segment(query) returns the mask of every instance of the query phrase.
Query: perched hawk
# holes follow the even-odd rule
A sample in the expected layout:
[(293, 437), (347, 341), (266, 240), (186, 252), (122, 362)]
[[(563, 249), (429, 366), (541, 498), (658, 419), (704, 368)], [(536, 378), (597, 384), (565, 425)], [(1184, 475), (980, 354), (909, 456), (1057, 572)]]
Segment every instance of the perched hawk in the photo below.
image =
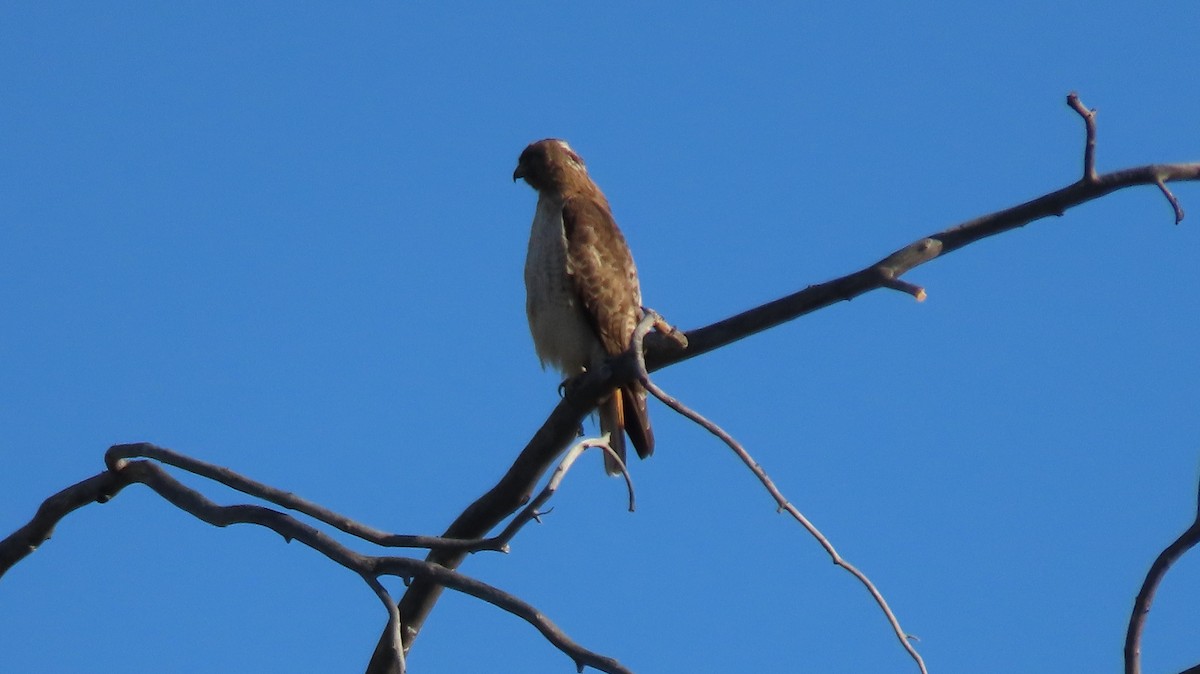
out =
[[(569, 377), (599, 366), (609, 357), (627, 351), (633, 331), (642, 317), (639, 283), (632, 255), (613, 217), (607, 199), (588, 174), (582, 159), (563, 140), (547, 139), (530, 144), (521, 154), (512, 179), (522, 178), (539, 193), (531, 231), (524, 274), (527, 293), (527, 315), (537, 355), (544, 366), (549, 363)], [(614, 391), (598, 408), (601, 432), (610, 432), (610, 447), (625, 461), (625, 432), (642, 459), (652, 454), (654, 441), (646, 406), (646, 390), (636, 381)], [(620, 466), (606, 453), (604, 466), (609, 474), (620, 474)]]

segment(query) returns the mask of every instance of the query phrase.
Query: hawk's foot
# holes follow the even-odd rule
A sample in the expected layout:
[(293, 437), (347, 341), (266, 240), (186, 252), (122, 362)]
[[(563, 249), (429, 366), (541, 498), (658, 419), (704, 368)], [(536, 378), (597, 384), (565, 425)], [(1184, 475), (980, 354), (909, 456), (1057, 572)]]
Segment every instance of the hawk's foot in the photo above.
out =
[(653, 310), (642, 306), (643, 313), (654, 315), (653, 329), (676, 343), (680, 347), (686, 349), (688, 345), (688, 340), (685, 334), (670, 324), (659, 314)]

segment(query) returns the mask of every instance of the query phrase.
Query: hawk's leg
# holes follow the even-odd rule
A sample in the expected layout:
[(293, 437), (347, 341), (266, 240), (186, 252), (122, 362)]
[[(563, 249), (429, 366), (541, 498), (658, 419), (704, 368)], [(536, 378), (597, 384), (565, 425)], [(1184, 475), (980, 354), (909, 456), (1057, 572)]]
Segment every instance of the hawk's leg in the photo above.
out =
[[(577, 375), (569, 377), (561, 382), (558, 387), (558, 393), (561, 398), (565, 398), (578, 384), (586, 373), (586, 371)], [(585, 433), (582, 423), (577, 427), (577, 437), (583, 437)]]

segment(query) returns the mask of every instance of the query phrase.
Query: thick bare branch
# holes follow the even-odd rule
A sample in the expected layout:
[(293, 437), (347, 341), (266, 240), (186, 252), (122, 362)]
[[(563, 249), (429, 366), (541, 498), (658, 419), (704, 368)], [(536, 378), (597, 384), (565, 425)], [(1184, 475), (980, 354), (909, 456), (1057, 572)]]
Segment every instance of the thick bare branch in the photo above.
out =
[(30, 521), (0, 542), (0, 578), (19, 561), (33, 552), (44, 542), (50, 539), (54, 529), (64, 517), (79, 508), (94, 502), (105, 502), (130, 483), (125, 476), (106, 471), (79, 482), (53, 495), (44, 501)]

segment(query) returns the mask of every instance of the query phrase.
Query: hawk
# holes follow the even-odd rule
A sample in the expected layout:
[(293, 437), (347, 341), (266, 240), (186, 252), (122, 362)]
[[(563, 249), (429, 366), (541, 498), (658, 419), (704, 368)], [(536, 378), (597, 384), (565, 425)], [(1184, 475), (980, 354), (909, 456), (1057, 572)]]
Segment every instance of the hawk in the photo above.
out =
[[(634, 261), (604, 194), (589, 176), (582, 158), (562, 139), (545, 139), (530, 144), (520, 155), (512, 180), (523, 178), (539, 195), (531, 230), (524, 273), (527, 294), (526, 311), (535, 349), (543, 367), (548, 363), (569, 377), (603, 365), (607, 358), (627, 351), (634, 329), (643, 316), (639, 283)], [(636, 381), (614, 390), (600, 405), (598, 411), (601, 432), (610, 433), (610, 446), (625, 463), (625, 433), (640, 457), (645, 458), (653, 452), (654, 440), (646, 405), (646, 390)], [(623, 471), (612, 456), (605, 454), (605, 469), (611, 476)]]

